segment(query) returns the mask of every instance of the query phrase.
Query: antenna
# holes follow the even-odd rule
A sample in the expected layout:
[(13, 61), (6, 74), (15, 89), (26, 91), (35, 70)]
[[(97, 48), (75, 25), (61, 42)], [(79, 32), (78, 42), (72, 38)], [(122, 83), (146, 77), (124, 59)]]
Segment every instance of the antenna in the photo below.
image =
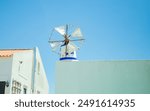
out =
[[(79, 27), (74, 27), (67, 24), (63, 26), (55, 27), (52, 31), (49, 41), (48, 41), (51, 47), (52, 51), (59, 54), (60, 56), (60, 60), (69, 60), (73, 61), (77, 60), (76, 53), (77, 50), (79, 50), (79, 47), (85, 39), (84, 39), (80, 29)], [(63, 38), (59, 37), (62, 36)]]

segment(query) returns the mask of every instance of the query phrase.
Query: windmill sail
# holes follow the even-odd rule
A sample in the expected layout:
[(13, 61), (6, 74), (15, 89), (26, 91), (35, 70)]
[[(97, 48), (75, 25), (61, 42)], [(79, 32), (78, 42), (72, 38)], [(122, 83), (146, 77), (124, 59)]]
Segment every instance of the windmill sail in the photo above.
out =
[[(74, 43), (70, 42), (69, 43), (67, 46), (67, 52), (70, 53), (78, 50), (79, 49)], [(66, 51), (66, 45), (65, 47), (61, 49), (61, 53), (65, 53)]]
[(59, 26), (61, 27), (56, 27), (55, 30), (59, 33), (64, 36), (65, 34), (65, 26)]
[(50, 43), (50, 45), (52, 49), (53, 50), (54, 50), (60, 46), (61, 44), (61, 42), (52, 42), (54, 43)]
[(81, 32), (80, 28), (76, 28), (74, 32), (72, 33), (72, 37), (76, 37), (81, 38), (83, 37)]
[(76, 46), (73, 42), (69, 42), (68, 46), (70, 50), (70, 52), (75, 51), (79, 49), (80, 48)]

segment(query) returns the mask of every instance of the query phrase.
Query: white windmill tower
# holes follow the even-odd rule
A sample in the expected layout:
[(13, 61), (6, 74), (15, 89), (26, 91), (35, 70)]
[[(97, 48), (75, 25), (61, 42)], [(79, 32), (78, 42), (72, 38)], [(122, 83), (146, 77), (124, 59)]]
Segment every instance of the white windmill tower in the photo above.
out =
[[(50, 37), (49, 42), (53, 52), (55, 52), (59, 54), (60, 56), (60, 60), (66, 61), (70, 60), (68, 61), (76, 61), (77, 59), (76, 52), (79, 48), (78, 45), (84, 40), (81, 32), (80, 28), (73, 28), (73, 26), (67, 25), (63, 26), (61, 26), (54, 28)], [(60, 35), (63, 37), (62, 39), (60, 36)]]

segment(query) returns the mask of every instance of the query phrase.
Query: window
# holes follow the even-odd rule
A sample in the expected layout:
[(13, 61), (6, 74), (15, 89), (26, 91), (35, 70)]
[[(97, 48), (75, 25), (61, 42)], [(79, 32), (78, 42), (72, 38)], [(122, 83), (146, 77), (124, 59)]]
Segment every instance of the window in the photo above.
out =
[(20, 94), (21, 92), (21, 83), (16, 81), (17, 80), (13, 80), (12, 83), (12, 94)]
[(5, 81), (0, 81), (0, 94), (4, 94), (5, 92)]

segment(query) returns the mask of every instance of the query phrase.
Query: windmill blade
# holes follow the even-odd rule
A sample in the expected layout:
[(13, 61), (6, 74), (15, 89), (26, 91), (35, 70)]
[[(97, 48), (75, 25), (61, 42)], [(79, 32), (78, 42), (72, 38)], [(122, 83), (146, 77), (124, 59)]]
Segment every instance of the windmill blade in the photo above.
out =
[(63, 36), (64, 36), (66, 32), (65, 33), (66, 27), (64, 26), (59, 26), (61, 27), (56, 27), (55, 30)]
[(75, 39), (73, 40), (69, 40), (72, 41), (84, 41), (86, 39)]
[(73, 39), (69, 41), (75, 42), (79, 45), (80, 44), (81, 45), (84, 41), (86, 39), (81, 39), (83, 38), (79, 39)]
[(76, 46), (73, 42), (69, 42), (69, 44), (67, 46), (69, 52), (71, 52), (75, 51), (79, 49), (80, 48)]
[(83, 36), (81, 32), (80, 28), (76, 28), (75, 31), (70, 35), (73, 37), (82, 38)]
[(75, 51), (79, 49), (74, 43), (71, 42), (70, 41), (68, 45), (64, 45), (66, 46), (61, 49), (61, 54), (65, 54), (67, 57), (67, 53), (68, 54)]
[(68, 35), (68, 25), (66, 25), (66, 38)]
[(64, 42), (64, 40), (56, 40), (52, 41), (50, 40), (47, 42), (51, 43), (60, 42)]
[(50, 43), (50, 45), (53, 51), (57, 49), (61, 44), (62, 46), (62, 42), (52, 42), (54, 43)]

